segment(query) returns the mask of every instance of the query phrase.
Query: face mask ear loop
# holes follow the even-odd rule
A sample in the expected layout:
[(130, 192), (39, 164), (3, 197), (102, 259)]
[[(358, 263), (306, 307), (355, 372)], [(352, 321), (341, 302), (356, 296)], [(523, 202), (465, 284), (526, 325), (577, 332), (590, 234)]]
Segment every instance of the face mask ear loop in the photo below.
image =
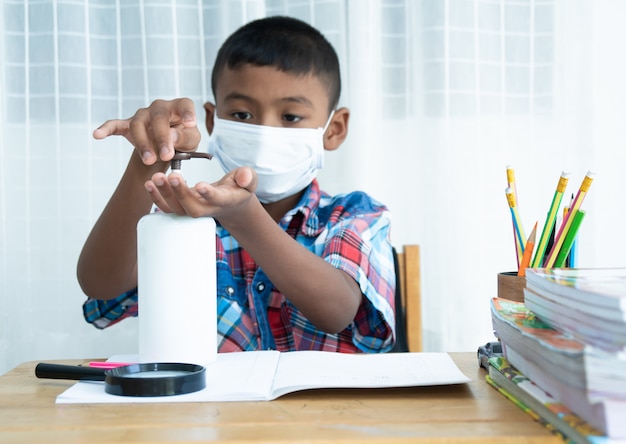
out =
[(324, 152), (325, 148), (324, 143), (324, 139), (325, 133), (329, 126), (335, 113), (335, 112), (334, 108), (331, 112), (329, 117), (326, 123), (322, 129), (321, 127), (322, 148), (321, 152), (319, 152), (317, 156), (316, 167), (317, 169), (321, 169), (323, 168), (324, 158)]
[[(335, 112), (334, 108), (331, 112), (329, 117), (321, 132), (322, 141), (322, 145), (325, 150), (324, 141), (324, 137), (325, 133), (329, 127)], [(321, 160), (317, 163), (319, 164), (318, 168), (322, 168), (322, 162)]]
[(335, 113), (335, 110), (332, 110), (328, 119), (326, 123), (322, 129), (322, 134), (325, 134), (326, 131), (330, 125), (330, 124)]

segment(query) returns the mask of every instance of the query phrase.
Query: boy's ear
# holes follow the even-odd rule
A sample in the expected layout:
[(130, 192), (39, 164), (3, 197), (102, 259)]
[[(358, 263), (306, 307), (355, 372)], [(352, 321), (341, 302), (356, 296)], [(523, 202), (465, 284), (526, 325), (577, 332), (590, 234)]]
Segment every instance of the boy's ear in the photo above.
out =
[(343, 142), (346, 138), (348, 133), (348, 126), (350, 113), (348, 108), (343, 107), (336, 110), (332, 118), (324, 135), (324, 148), (329, 151), (336, 150)]
[(214, 120), (215, 106), (213, 103), (209, 102), (205, 102), (204, 105), (203, 104), (206, 113), (205, 120), (205, 124), (208, 131), (209, 135), (212, 133), (214, 124)]

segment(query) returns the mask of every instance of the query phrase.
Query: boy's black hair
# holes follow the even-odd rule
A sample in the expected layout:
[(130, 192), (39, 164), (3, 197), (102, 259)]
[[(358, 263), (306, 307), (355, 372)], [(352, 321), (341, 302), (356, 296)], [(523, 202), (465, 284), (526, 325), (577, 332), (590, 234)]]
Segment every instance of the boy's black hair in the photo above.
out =
[(273, 66), (284, 72), (300, 75), (315, 74), (327, 88), (328, 92), (330, 111), (337, 106), (341, 90), (341, 84), (338, 57), (332, 46), (320, 32), (308, 24), (295, 18), (282, 16), (272, 16), (250, 22), (237, 30), (226, 40), (218, 52), (212, 73), (212, 89), (215, 96), (217, 79), (225, 67), (232, 69), (247, 63), (259, 66)]

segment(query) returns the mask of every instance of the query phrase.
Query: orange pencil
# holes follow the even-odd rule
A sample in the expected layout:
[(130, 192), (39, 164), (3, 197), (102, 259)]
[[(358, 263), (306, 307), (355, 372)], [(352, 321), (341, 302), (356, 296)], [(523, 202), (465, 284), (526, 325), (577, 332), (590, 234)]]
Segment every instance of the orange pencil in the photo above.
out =
[(523, 256), (518, 271), (517, 275), (522, 277), (525, 276), (525, 272), (526, 268), (528, 268), (533, 251), (535, 243), (537, 226), (537, 222), (536, 222), (532, 231), (527, 241)]

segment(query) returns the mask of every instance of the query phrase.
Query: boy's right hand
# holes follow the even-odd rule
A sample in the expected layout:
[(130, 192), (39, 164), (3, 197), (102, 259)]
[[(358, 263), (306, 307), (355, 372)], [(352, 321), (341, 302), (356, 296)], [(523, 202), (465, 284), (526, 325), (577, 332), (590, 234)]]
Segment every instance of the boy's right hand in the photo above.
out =
[(197, 127), (194, 104), (192, 100), (187, 98), (181, 98), (168, 101), (156, 100), (147, 108), (140, 108), (133, 117), (122, 120), (116, 119), (107, 121), (94, 131), (93, 135), (95, 139), (103, 139), (112, 135), (120, 135), (125, 137), (134, 147), (145, 165), (152, 165), (159, 161), (170, 161), (174, 155), (174, 150), (183, 151), (195, 151), (200, 141), (200, 133)]

